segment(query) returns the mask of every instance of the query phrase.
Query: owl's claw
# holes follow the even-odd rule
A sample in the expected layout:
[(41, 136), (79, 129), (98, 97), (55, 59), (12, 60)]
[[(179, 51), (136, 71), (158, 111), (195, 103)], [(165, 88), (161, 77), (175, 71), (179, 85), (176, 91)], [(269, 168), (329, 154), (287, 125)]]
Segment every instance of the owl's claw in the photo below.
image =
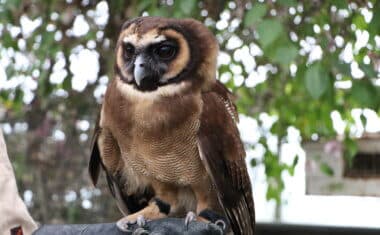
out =
[[(138, 230), (141, 232), (143, 232), (144, 229), (143, 228), (146, 224), (146, 220), (143, 215), (138, 215), (136, 219), (130, 219), (130, 217), (126, 217), (119, 220), (116, 224), (118, 228), (122, 231), (126, 232), (130, 232), (133, 230), (132, 225), (135, 225), (134, 228), (136, 228), (136, 224), (138, 229), (133, 233), (133, 235)], [(137, 234), (145, 234), (143, 233), (136, 233)]]
[(215, 220), (214, 224), (221, 228), (224, 232), (225, 231), (227, 227), (226, 222), (221, 219), (220, 219), (216, 221)]
[(116, 225), (121, 231), (126, 232), (131, 232), (131, 225), (135, 224), (137, 222), (130, 221), (126, 221), (122, 219), (118, 221), (117, 221)]
[(189, 225), (192, 221), (195, 221), (197, 217), (195, 213), (191, 211), (189, 211), (186, 216), (185, 219), (185, 225), (187, 230)]
[(133, 235), (149, 235), (149, 231), (145, 230), (144, 228), (140, 227), (141, 228), (137, 228), (132, 234)]
[(137, 218), (136, 222), (138, 226), (139, 228), (140, 226), (140, 228), (145, 226), (146, 222), (146, 221), (143, 215), (139, 215)]

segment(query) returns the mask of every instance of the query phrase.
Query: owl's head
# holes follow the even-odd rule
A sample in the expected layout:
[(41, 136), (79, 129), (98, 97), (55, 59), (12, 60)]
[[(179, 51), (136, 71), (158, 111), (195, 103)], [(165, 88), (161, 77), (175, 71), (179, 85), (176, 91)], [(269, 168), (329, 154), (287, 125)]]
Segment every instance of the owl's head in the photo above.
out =
[(152, 92), (168, 85), (179, 86), (185, 83), (194, 84), (202, 88), (215, 79), (216, 67), (216, 59), (218, 51), (218, 44), (213, 34), (201, 23), (195, 20), (189, 19), (173, 19), (157, 17), (141, 17), (126, 22), (123, 26), (117, 43), (115, 71), (118, 78), (138, 91), (143, 92)]

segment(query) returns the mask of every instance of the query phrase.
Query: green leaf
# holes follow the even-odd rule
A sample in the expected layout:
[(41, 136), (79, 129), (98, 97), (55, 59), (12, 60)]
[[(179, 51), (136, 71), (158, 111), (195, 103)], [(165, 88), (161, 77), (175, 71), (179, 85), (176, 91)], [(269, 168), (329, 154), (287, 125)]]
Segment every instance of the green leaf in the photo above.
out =
[(343, 145), (344, 143), (344, 157), (349, 167), (351, 167), (353, 162), (353, 160), (358, 151), (358, 147), (356, 142), (352, 139), (348, 137), (347, 136), (344, 140)]
[(8, 100), (9, 95), (9, 91), (4, 90), (0, 90), (0, 100), (4, 101)]
[(293, 158), (292, 167), (295, 167), (297, 164), (299, 160), (299, 156), (297, 154), (294, 159)]
[(334, 174), (334, 170), (326, 163), (321, 163), (320, 166), (320, 171), (325, 174), (329, 176), (333, 176)]
[(297, 154), (293, 160), (292, 164), (288, 167), (288, 171), (291, 176), (294, 176), (295, 168), (299, 160), (299, 158)]
[(365, 73), (367, 77), (372, 78), (373, 78), (377, 77), (377, 74), (374, 68), (371, 64), (359, 64), (360, 69)]
[(280, 64), (284, 66), (286, 66), (290, 65), (290, 63), (294, 61), (298, 54), (298, 49), (293, 44), (289, 44), (291, 45), (287, 47), (281, 47), (277, 49), (274, 55), (273, 60), (275, 62)]
[(344, 9), (348, 7), (348, 5), (346, 1), (338, 0), (332, 0), (331, 3), (333, 5), (334, 5), (339, 9)]
[(21, 104), (24, 96), (24, 92), (19, 88), (18, 87), (15, 91), (14, 102), (17, 103)]
[(367, 125), (367, 119), (363, 114), (362, 112), (360, 115), (360, 117), (361, 121), (364, 127)]
[(12, 38), (10, 34), (6, 30), (4, 33), (3, 31), (2, 40), (2, 47), (8, 48), (9, 47), (10, 47), (17, 50), (18, 48), (17, 44), (17, 40)]
[(362, 30), (367, 28), (367, 23), (366, 23), (363, 15), (362, 14), (358, 14), (353, 18), (353, 22), (357, 28), (357, 29), (361, 29)]
[(337, 62), (336, 60), (335, 66), (339, 71), (341, 73), (344, 75), (351, 76), (351, 72), (350, 65), (346, 63), (342, 62), (339, 59)]
[(180, 3), (180, 8), (181, 10), (184, 14), (189, 15), (195, 8), (197, 4), (197, 0), (188, 0), (184, 1), (179, 1)]
[(161, 8), (156, 8), (154, 9), (150, 12), (152, 16), (155, 16), (168, 17), (168, 9), (164, 7), (159, 7)]
[(147, 9), (148, 8), (149, 8), (152, 3), (152, 1), (148, 0), (140, 0), (137, 6), (138, 12), (142, 12), (142, 11)]
[(69, 91), (71, 88), (71, 77), (66, 77), (63, 82), (62, 84), (62, 88), (67, 91)]
[[(16, 9), (20, 9), (21, 4), (22, 6), (22, 1), (20, 0), (13, 0), (9, 1), (6, 1), (2, 2), (2, 7), (0, 8), (3, 8), (4, 7), (7, 11), (12, 12), (16, 10)], [(14, 23), (13, 20), (10, 20), (11, 23)], [(11, 13), (10, 15), (12, 15)], [(5, 2), (5, 5), (4, 3)]]
[(323, 95), (326, 90), (328, 81), (328, 77), (327, 73), (321, 64), (317, 62), (317, 63), (312, 64), (306, 72), (305, 77), (305, 85), (308, 92), (314, 99), (318, 99), (321, 95)]
[[(123, 0), (115, 0), (113, 1), (108, 1), (109, 7), (109, 8), (114, 10), (114, 13), (120, 13), (124, 11), (125, 9), (125, 1)], [(135, 16), (137, 16), (137, 12), (135, 12), (131, 13)]]
[(370, 35), (373, 37), (378, 34), (379, 34), (380, 30), (380, 10), (379, 12), (380, 6), (380, 1), (378, 0), (375, 4), (373, 8), (373, 9), (377, 9), (373, 11), (373, 16), (370, 23), (369, 22), (368, 28)]
[(366, 80), (354, 80), (352, 85), (351, 94), (354, 101), (355, 102), (362, 107), (368, 107), (372, 108), (376, 107), (377, 103), (377, 92), (375, 88), (371, 82)]
[(293, 0), (277, 0), (278, 3), (284, 6), (290, 7), (295, 6), (297, 5), (297, 1)]
[(274, 187), (271, 185), (269, 185), (267, 190), (266, 197), (266, 198), (269, 202), (269, 200), (273, 199), (278, 203), (280, 203), (281, 199), (280, 194), (281, 196), (281, 190), (277, 189), (279, 188)]
[(247, 27), (248, 27), (258, 22), (265, 16), (267, 12), (267, 8), (265, 4), (254, 4), (252, 8), (245, 14), (244, 19), (244, 26)]
[(258, 165), (258, 163), (257, 159), (253, 158), (252, 158), (250, 162), (251, 166), (254, 167)]
[(258, 41), (259, 41), (261, 45), (265, 48), (269, 46), (278, 38), (282, 35), (284, 34), (284, 30), (283, 26), (280, 22), (276, 20), (271, 19), (269, 20), (265, 20), (260, 23), (257, 29), (257, 30), (259, 37)]
[(54, 36), (54, 32), (50, 32), (46, 31), (42, 34), (41, 44), (41, 48), (39, 51), (44, 53), (41, 53), (40, 55), (42, 59), (48, 55), (54, 55), (54, 53), (52, 50), (53, 47), (57, 45), (57, 43), (55, 43)]

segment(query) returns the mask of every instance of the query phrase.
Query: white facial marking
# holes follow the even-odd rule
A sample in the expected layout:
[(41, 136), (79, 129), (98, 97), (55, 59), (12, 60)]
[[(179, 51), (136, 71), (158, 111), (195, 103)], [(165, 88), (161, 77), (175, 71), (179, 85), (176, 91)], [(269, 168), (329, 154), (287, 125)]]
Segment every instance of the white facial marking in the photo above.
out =
[(123, 38), (123, 42), (125, 43), (129, 43), (134, 44), (137, 42), (137, 35), (135, 34), (130, 34), (132, 35), (128, 35)]
[(158, 35), (160, 36), (156, 36), (151, 42), (152, 43), (157, 43), (167, 40), (165, 36), (163, 35)]
[(151, 33), (147, 33), (140, 38), (138, 38), (137, 34), (134, 34), (128, 35), (123, 38), (123, 42), (125, 43), (129, 43), (136, 47), (144, 47), (149, 45), (152, 44), (158, 43), (166, 40), (166, 37), (163, 35), (159, 35)]
[(132, 85), (125, 83), (120, 80), (118, 80), (118, 84), (117, 85), (118, 87), (121, 91), (123, 95), (130, 97), (136, 97), (140, 100), (152, 100), (159, 99), (163, 97), (168, 97), (176, 95), (181, 93), (185, 90), (189, 88), (191, 84), (187, 81), (183, 81), (179, 83), (174, 83), (159, 87), (157, 90), (149, 92), (143, 92), (136, 89)]

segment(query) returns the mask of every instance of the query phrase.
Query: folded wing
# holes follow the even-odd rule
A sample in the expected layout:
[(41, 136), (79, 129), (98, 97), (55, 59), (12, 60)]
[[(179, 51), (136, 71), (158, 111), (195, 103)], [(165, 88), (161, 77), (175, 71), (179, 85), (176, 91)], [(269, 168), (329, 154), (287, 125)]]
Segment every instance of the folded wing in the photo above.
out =
[(218, 194), (218, 198), (230, 222), (233, 231), (235, 235), (241, 234), (248, 235), (254, 234), (255, 218), (255, 213), (251, 185), (245, 162), (245, 153), (236, 124), (237, 116), (236, 108), (233, 103), (231, 94), (221, 83), (217, 82), (211, 90), (202, 94), (203, 106), (203, 111), (201, 117), (201, 124), (198, 136), (199, 151), (203, 162), (207, 171), (216, 187)]

